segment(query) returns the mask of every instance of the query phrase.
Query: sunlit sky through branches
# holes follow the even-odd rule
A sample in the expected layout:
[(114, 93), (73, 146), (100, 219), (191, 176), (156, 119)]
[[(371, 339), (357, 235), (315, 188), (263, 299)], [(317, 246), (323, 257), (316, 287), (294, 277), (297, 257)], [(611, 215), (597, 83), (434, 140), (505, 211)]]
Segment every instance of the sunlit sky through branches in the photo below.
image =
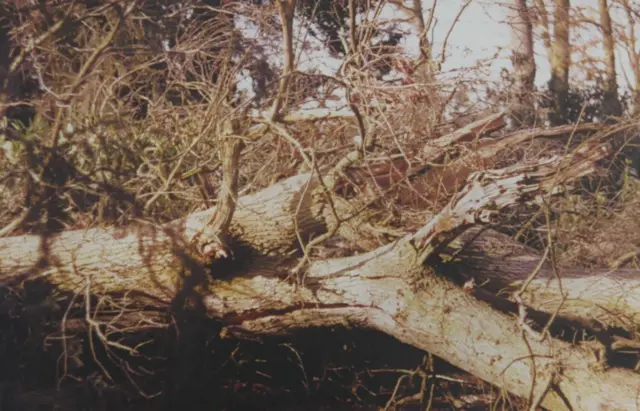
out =
[[(472, 0), (456, 21), (456, 17), (467, 0), (439, 0), (436, 5), (435, 18), (431, 36), (434, 58), (444, 60), (441, 68), (443, 77), (456, 76), (467, 68), (482, 67), (475, 75), (480, 75), (487, 83), (499, 81), (502, 69), (511, 70), (510, 56), (510, 29), (507, 19), (507, 3), (488, 0)], [(329, 75), (335, 75), (342, 61), (339, 57), (331, 56), (321, 39), (309, 34), (309, 24), (297, 18), (294, 27), (296, 37), (297, 69), (304, 72), (313, 71)], [(235, 26), (242, 30), (246, 38), (252, 39), (261, 46), (261, 51), (272, 67), (282, 67), (283, 54), (279, 27), (259, 25), (252, 18), (238, 13)], [(576, 49), (584, 49), (589, 56), (598, 60), (602, 57), (602, 34), (595, 24), (572, 25), (571, 40)], [(393, 5), (387, 3), (380, 17), (389, 24), (396, 23), (396, 28), (406, 33), (401, 43), (407, 55), (415, 57), (419, 54), (418, 39), (412, 25), (406, 22), (406, 16)], [(549, 65), (546, 51), (540, 38), (539, 27), (535, 33), (535, 44), (537, 71), (536, 83), (539, 88), (544, 88), (549, 78)], [(629, 88), (629, 81), (633, 81), (626, 52), (619, 44), (617, 52), (618, 83), (622, 91)], [(573, 16), (583, 15), (598, 21), (598, 0), (572, 0)], [(574, 51), (571, 78), (574, 83), (586, 81), (585, 68), (587, 59), (578, 51)], [(624, 28), (626, 17), (620, 8), (612, 3), (611, 11), (614, 27)], [(251, 80), (246, 72), (239, 80), (239, 87), (252, 94)], [(422, 0), (426, 21), (434, 0)], [(553, 18), (553, 6), (548, 4), (548, 12)], [(444, 40), (451, 29), (446, 45), (443, 51)]]

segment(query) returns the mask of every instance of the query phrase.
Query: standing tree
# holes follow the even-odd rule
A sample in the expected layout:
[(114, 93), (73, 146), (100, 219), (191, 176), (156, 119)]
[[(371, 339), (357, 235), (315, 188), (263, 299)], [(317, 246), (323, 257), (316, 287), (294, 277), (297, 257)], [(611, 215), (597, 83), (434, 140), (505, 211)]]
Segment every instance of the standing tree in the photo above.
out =
[(569, 13), (570, 7), (570, 0), (554, 0), (554, 39), (551, 45), (551, 54), (550, 58), (551, 68), (551, 78), (549, 82), (549, 89), (551, 100), (551, 109), (549, 115), (549, 120), (552, 125), (560, 125), (566, 122), (567, 101), (569, 90), (569, 70), (571, 62), (570, 54), (571, 52), (570, 39), (569, 41), (570, 25)]
[(599, 0), (599, 4), (600, 24), (603, 36), (603, 40), (605, 56), (605, 65), (606, 79), (604, 85), (604, 89), (603, 114), (607, 116), (615, 116), (619, 117), (622, 113), (622, 107), (618, 95), (618, 87), (616, 78), (615, 59), (615, 41), (613, 33), (612, 24), (607, 0)]
[(619, 0), (627, 18), (627, 22), (620, 34), (624, 48), (627, 54), (630, 65), (633, 75), (633, 80), (631, 81), (633, 110), (634, 114), (640, 114), (640, 49), (638, 51), (635, 31), (636, 27), (636, 20), (640, 14), (640, 10), (637, 5), (633, 4), (628, 0)]
[(512, 118), (517, 124), (532, 125), (535, 121), (535, 107), (534, 90), (536, 70), (534, 55), (532, 25), (526, 0), (512, 0), (508, 8), (509, 23), (511, 27), (511, 38), (512, 54), (511, 59), (513, 66), (515, 83), (512, 90), (510, 100)]
[(569, 91), (568, 75), (571, 62), (571, 48), (569, 39), (570, 27), (569, 13), (570, 7), (570, 0), (554, 0), (553, 37), (551, 33), (551, 23), (549, 13), (545, 4), (544, 0), (534, 0), (536, 15), (536, 20), (542, 29), (541, 36), (551, 68), (551, 76), (548, 86), (548, 103), (549, 107), (548, 118), (552, 125), (564, 124), (567, 120), (567, 102)]

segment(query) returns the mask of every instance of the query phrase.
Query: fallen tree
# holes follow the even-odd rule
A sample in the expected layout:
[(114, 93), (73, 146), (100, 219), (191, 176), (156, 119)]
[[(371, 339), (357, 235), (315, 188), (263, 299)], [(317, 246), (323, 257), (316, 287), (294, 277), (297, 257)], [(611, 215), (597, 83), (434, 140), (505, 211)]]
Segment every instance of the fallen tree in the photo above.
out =
[[(336, 188), (315, 173), (301, 174), (254, 194), (239, 199), (229, 229), (233, 259), (214, 260), (209, 266), (193, 255), (191, 243), (209, 222), (215, 210), (207, 210), (163, 226), (144, 224), (123, 228), (77, 230), (50, 235), (29, 235), (0, 239), (0, 279), (5, 287), (39, 279), (86, 300), (88, 328), (104, 337), (103, 342), (117, 348), (126, 349), (107, 339), (103, 330), (110, 327), (150, 327), (163, 325), (161, 313), (186, 304), (202, 306), (210, 317), (221, 319), (235, 335), (264, 335), (287, 334), (300, 327), (342, 326), (375, 328), (414, 346), (429, 351), (488, 382), (527, 399), (532, 407), (539, 405), (552, 409), (602, 409), (606, 403), (610, 409), (635, 409), (640, 377), (625, 369), (607, 369), (591, 350), (532, 331), (521, 314), (519, 320), (497, 311), (434, 270), (427, 262), (445, 252), (455, 239), (477, 225), (496, 221), (497, 212), (520, 202), (533, 202), (563, 190), (567, 184), (594, 171), (596, 162), (610, 153), (606, 142), (610, 129), (589, 139), (569, 156), (552, 158), (499, 170), (468, 173), (467, 183), (437, 215), (416, 232), (361, 255), (338, 259), (310, 260), (306, 254), (311, 239), (339, 231), (350, 212), (328, 196), (327, 187)], [(472, 241), (457, 269), (470, 278), (462, 263), (476, 261), (486, 269), (472, 272), (483, 277), (505, 259), (488, 241)], [(556, 312), (564, 288), (541, 287), (548, 277), (531, 281), (523, 294), (525, 303), (550, 313)], [(526, 282), (532, 262), (540, 259), (529, 250), (519, 255), (530, 265), (504, 264), (498, 273), (509, 273), (508, 281)], [(105, 296), (118, 301), (118, 315), (101, 320), (99, 305), (90, 306), (90, 295)], [(580, 305), (565, 305), (561, 314), (581, 316), (586, 313)], [(628, 302), (621, 309), (635, 321), (638, 306)], [(574, 272), (579, 281), (593, 280), (590, 272)], [(576, 289), (580, 299), (593, 303), (583, 289)], [(304, 251), (303, 265), (297, 258)]]
[(640, 270), (631, 268), (582, 268), (555, 266), (547, 260), (546, 256), (529, 247), (513, 241), (509, 236), (492, 230), (481, 231), (471, 230), (460, 237), (472, 242), (463, 248), (453, 247), (450, 251), (457, 254), (456, 261), (447, 265), (445, 270), (452, 275), (456, 274), (469, 279), (469, 274), (486, 289), (496, 294), (509, 295), (520, 290), (526, 284), (522, 296), (527, 306), (541, 311), (584, 320), (599, 328), (619, 327), (628, 330), (636, 330), (640, 324), (640, 295), (638, 291), (640, 284)]

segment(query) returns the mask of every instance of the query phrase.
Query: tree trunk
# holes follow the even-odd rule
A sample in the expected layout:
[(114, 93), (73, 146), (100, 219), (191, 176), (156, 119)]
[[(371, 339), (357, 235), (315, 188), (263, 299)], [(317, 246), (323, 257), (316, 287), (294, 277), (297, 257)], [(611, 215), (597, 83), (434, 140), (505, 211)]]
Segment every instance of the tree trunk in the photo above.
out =
[(509, 14), (509, 20), (511, 27), (511, 39), (512, 55), (511, 59), (514, 71), (515, 84), (513, 86), (510, 105), (512, 109), (511, 118), (517, 125), (533, 125), (535, 121), (535, 103), (534, 92), (536, 69), (533, 44), (533, 31), (526, 0), (515, 0), (508, 6)]
[(568, 78), (571, 60), (570, 55), (571, 51), (569, 38), (570, 28), (569, 12), (570, 8), (570, 0), (554, 0), (555, 4), (554, 13), (554, 40), (552, 44), (551, 65), (551, 78), (549, 84), (549, 89), (552, 101), (549, 116), (549, 120), (552, 125), (560, 125), (565, 123), (567, 119), (567, 101), (569, 89), (569, 83)]
[[(255, 194), (239, 199), (229, 232), (238, 240), (232, 246), (237, 258), (227, 266), (210, 266), (211, 275), (205, 275), (205, 268), (193, 262), (183, 250), (212, 214), (210, 209), (162, 227), (142, 226), (125, 230), (95, 229), (66, 232), (50, 236), (25, 236), (0, 239), (0, 278), (5, 285), (38, 278), (74, 294), (88, 292), (120, 298), (124, 318), (146, 314), (131, 308), (132, 300), (157, 309), (196, 303), (204, 308), (208, 315), (223, 320), (231, 333), (286, 334), (297, 328), (342, 325), (374, 328), (435, 354), (489, 382), (528, 399), (532, 407), (539, 404), (553, 410), (572, 409), (631, 409), (635, 406), (640, 376), (621, 369), (603, 370), (593, 354), (587, 350), (550, 337), (546, 339), (470, 295), (447, 278), (437, 275), (425, 262), (443, 252), (450, 242), (469, 227), (491, 221), (498, 211), (516, 202), (555, 192), (558, 186), (594, 171), (594, 163), (609, 153), (606, 144), (594, 137), (569, 158), (552, 158), (535, 164), (473, 174), (466, 185), (440, 213), (415, 233), (359, 256), (310, 262), (302, 273), (291, 272), (296, 259), (291, 257), (298, 244), (327, 230), (329, 209), (319, 180), (311, 175), (296, 176)], [(300, 274), (299, 282), (290, 281), (293, 274)]]
[(552, 45), (550, 31), (549, 14), (543, 0), (534, 0), (535, 7), (536, 13), (536, 17), (539, 18), (539, 22), (542, 29), (541, 36), (550, 62), (553, 53), (552, 50)]
[[(164, 307), (184, 285), (183, 269), (192, 267), (192, 261), (184, 251), (215, 213), (215, 208), (189, 215), (185, 218), (160, 227), (148, 223), (119, 229), (111, 228), (103, 229), (99, 228), (69, 231), (49, 236), (30, 235), (0, 239), (0, 269), (2, 283), (12, 282), (43, 277), (63, 290), (75, 290), (89, 285), (97, 293), (124, 293), (135, 288)], [(269, 256), (287, 254), (297, 247), (298, 235), (305, 240), (309, 234), (326, 230), (322, 216), (324, 205), (311, 201), (318, 182), (307, 173), (289, 179), (253, 195), (240, 198), (228, 233), (235, 238), (230, 241), (239, 261), (246, 249), (251, 249), (253, 261), (249, 264), (260, 272), (275, 270)], [(219, 277), (230, 273), (213, 271), (213, 275)]]
[(598, 0), (599, 4), (600, 22), (602, 30), (605, 56), (605, 61), (606, 81), (604, 87), (604, 115), (618, 117), (622, 115), (622, 108), (618, 96), (618, 89), (615, 64), (615, 41), (613, 33), (612, 24), (607, 0)]
[(288, 334), (297, 328), (341, 326), (373, 328), (393, 336), (399, 340), (430, 352), (469, 372), (506, 390), (552, 410), (599, 410), (603, 409), (622, 410), (635, 409), (640, 378), (632, 372), (618, 369), (603, 371), (597, 363), (596, 357), (587, 350), (553, 339), (542, 341), (523, 332), (512, 318), (469, 296), (457, 286), (416, 262), (415, 249), (408, 238), (390, 246), (356, 257), (314, 263), (307, 272), (305, 289), (301, 293), (277, 279), (242, 278), (231, 283), (231, 288), (220, 286), (206, 300), (207, 307), (230, 324), (229, 331), (235, 334), (265, 335)]
[[(637, 7), (637, 3), (632, 6), (628, 0), (621, 0), (627, 19), (627, 29), (625, 37), (625, 44), (629, 63), (633, 73), (632, 94), (632, 111), (635, 116), (640, 116), (640, 52), (637, 47), (636, 34), (636, 27), (635, 23), (638, 13), (638, 9), (633, 10), (633, 6)], [(640, 170), (640, 150), (636, 147), (631, 149), (631, 159), (633, 167), (637, 170)]]
[(583, 319), (596, 322), (605, 327), (618, 327), (630, 330), (638, 329), (640, 323), (640, 269), (585, 268), (555, 267), (541, 255), (531, 248), (515, 242), (507, 235), (491, 230), (482, 231), (474, 229), (465, 233), (449, 252), (458, 252), (456, 260), (438, 267), (447, 275), (465, 281), (472, 277), (486, 289), (497, 294), (510, 296), (519, 290), (532, 274), (538, 272), (528, 285), (523, 295), (523, 299), (528, 306), (537, 310), (551, 314), (557, 311), (559, 315), (574, 319)]
[(636, 34), (635, 25), (637, 13), (637, 10), (634, 10), (632, 4), (627, 0), (620, 0), (620, 4), (623, 6), (627, 20), (627, 30), (624, 37), (626, 49), (630, 66), (633, 73), (632, 97), (633, 111), (634, 114), (640, 114), (640, 53), (637, 48)]

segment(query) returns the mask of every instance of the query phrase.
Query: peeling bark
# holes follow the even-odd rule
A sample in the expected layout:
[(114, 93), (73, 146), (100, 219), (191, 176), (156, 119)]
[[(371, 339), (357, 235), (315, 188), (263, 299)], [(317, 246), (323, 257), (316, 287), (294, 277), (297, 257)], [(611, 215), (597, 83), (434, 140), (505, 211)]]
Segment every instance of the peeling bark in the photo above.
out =
[(300, 292), (276, 279), (258, 278), (233, 280), (230, 286), (221, 286), (205, 300), (207, 307), (228, 322), (230, 331), (239, 334), (285, 335), (298, 328), (325, 326), (340, 326), (373, 328), (394, 336), (401, 341), (426, 350), (479, 377), (524, 398), (544, 397), (540, 404), (552, 410), (580, 409), (589, 410), (613, 409), (618, 410), (635, 409), (640, 381), (637, 374), (619, 369), (601, 370), (595, 357), (587, 350), (553, 339), (542, 341), (522, 333), (514, 319), (467, 295), (458, 287), (419, 264), (414, 264), (416, 253), (407, 240), (361, 256), (313, 264), (307, 274), (307, 288)]
[[(439, 276), (423, 264), (424, 259), (433, 254), (454, 234), (478, 217), (477, 212), (499, 198), (506, 202), (497, 204), (498, 209), (519, 196), (518, 183), (511, 179), (534, 173), (518, 173), (506, 171), (499, 177), (490, 178), (491, 183), (484, 185), (480, 174), (436, 217), (416, 233), (360, 256), (314, 262), (308, 269), (302, 289), (276, 278), (254, 277), (235, 278), (229, 283), (218, 283), (204, 301), (209, 312), (230, 324), (229, 329), (232, 333), (267, 334), (286, 334), (297, 328), (324, 326), (341, 326), (374, 328), (394, 336), (404, 342), (429, 351), (474, 374), (513, 393), (537, 402), (550, 409), (601, 409), (605, 404), (612, 409), (633, 409), (637, 400), (640, 377), (627, 370), (601, 370), (596, 359), (588, 350), (552, 339), (543, 340), (520, 329), (512, 318), (494, 311), (487, 305), (470, 297), (459, 287)], [(584, 173), (587, 159), (568, 165), (565, 171)], [(513, 183), (505, 194), (495, 190), (508, 181)], [(530, 185), (522, 180), (523, 187), (539, 187), (537, 183)]]

